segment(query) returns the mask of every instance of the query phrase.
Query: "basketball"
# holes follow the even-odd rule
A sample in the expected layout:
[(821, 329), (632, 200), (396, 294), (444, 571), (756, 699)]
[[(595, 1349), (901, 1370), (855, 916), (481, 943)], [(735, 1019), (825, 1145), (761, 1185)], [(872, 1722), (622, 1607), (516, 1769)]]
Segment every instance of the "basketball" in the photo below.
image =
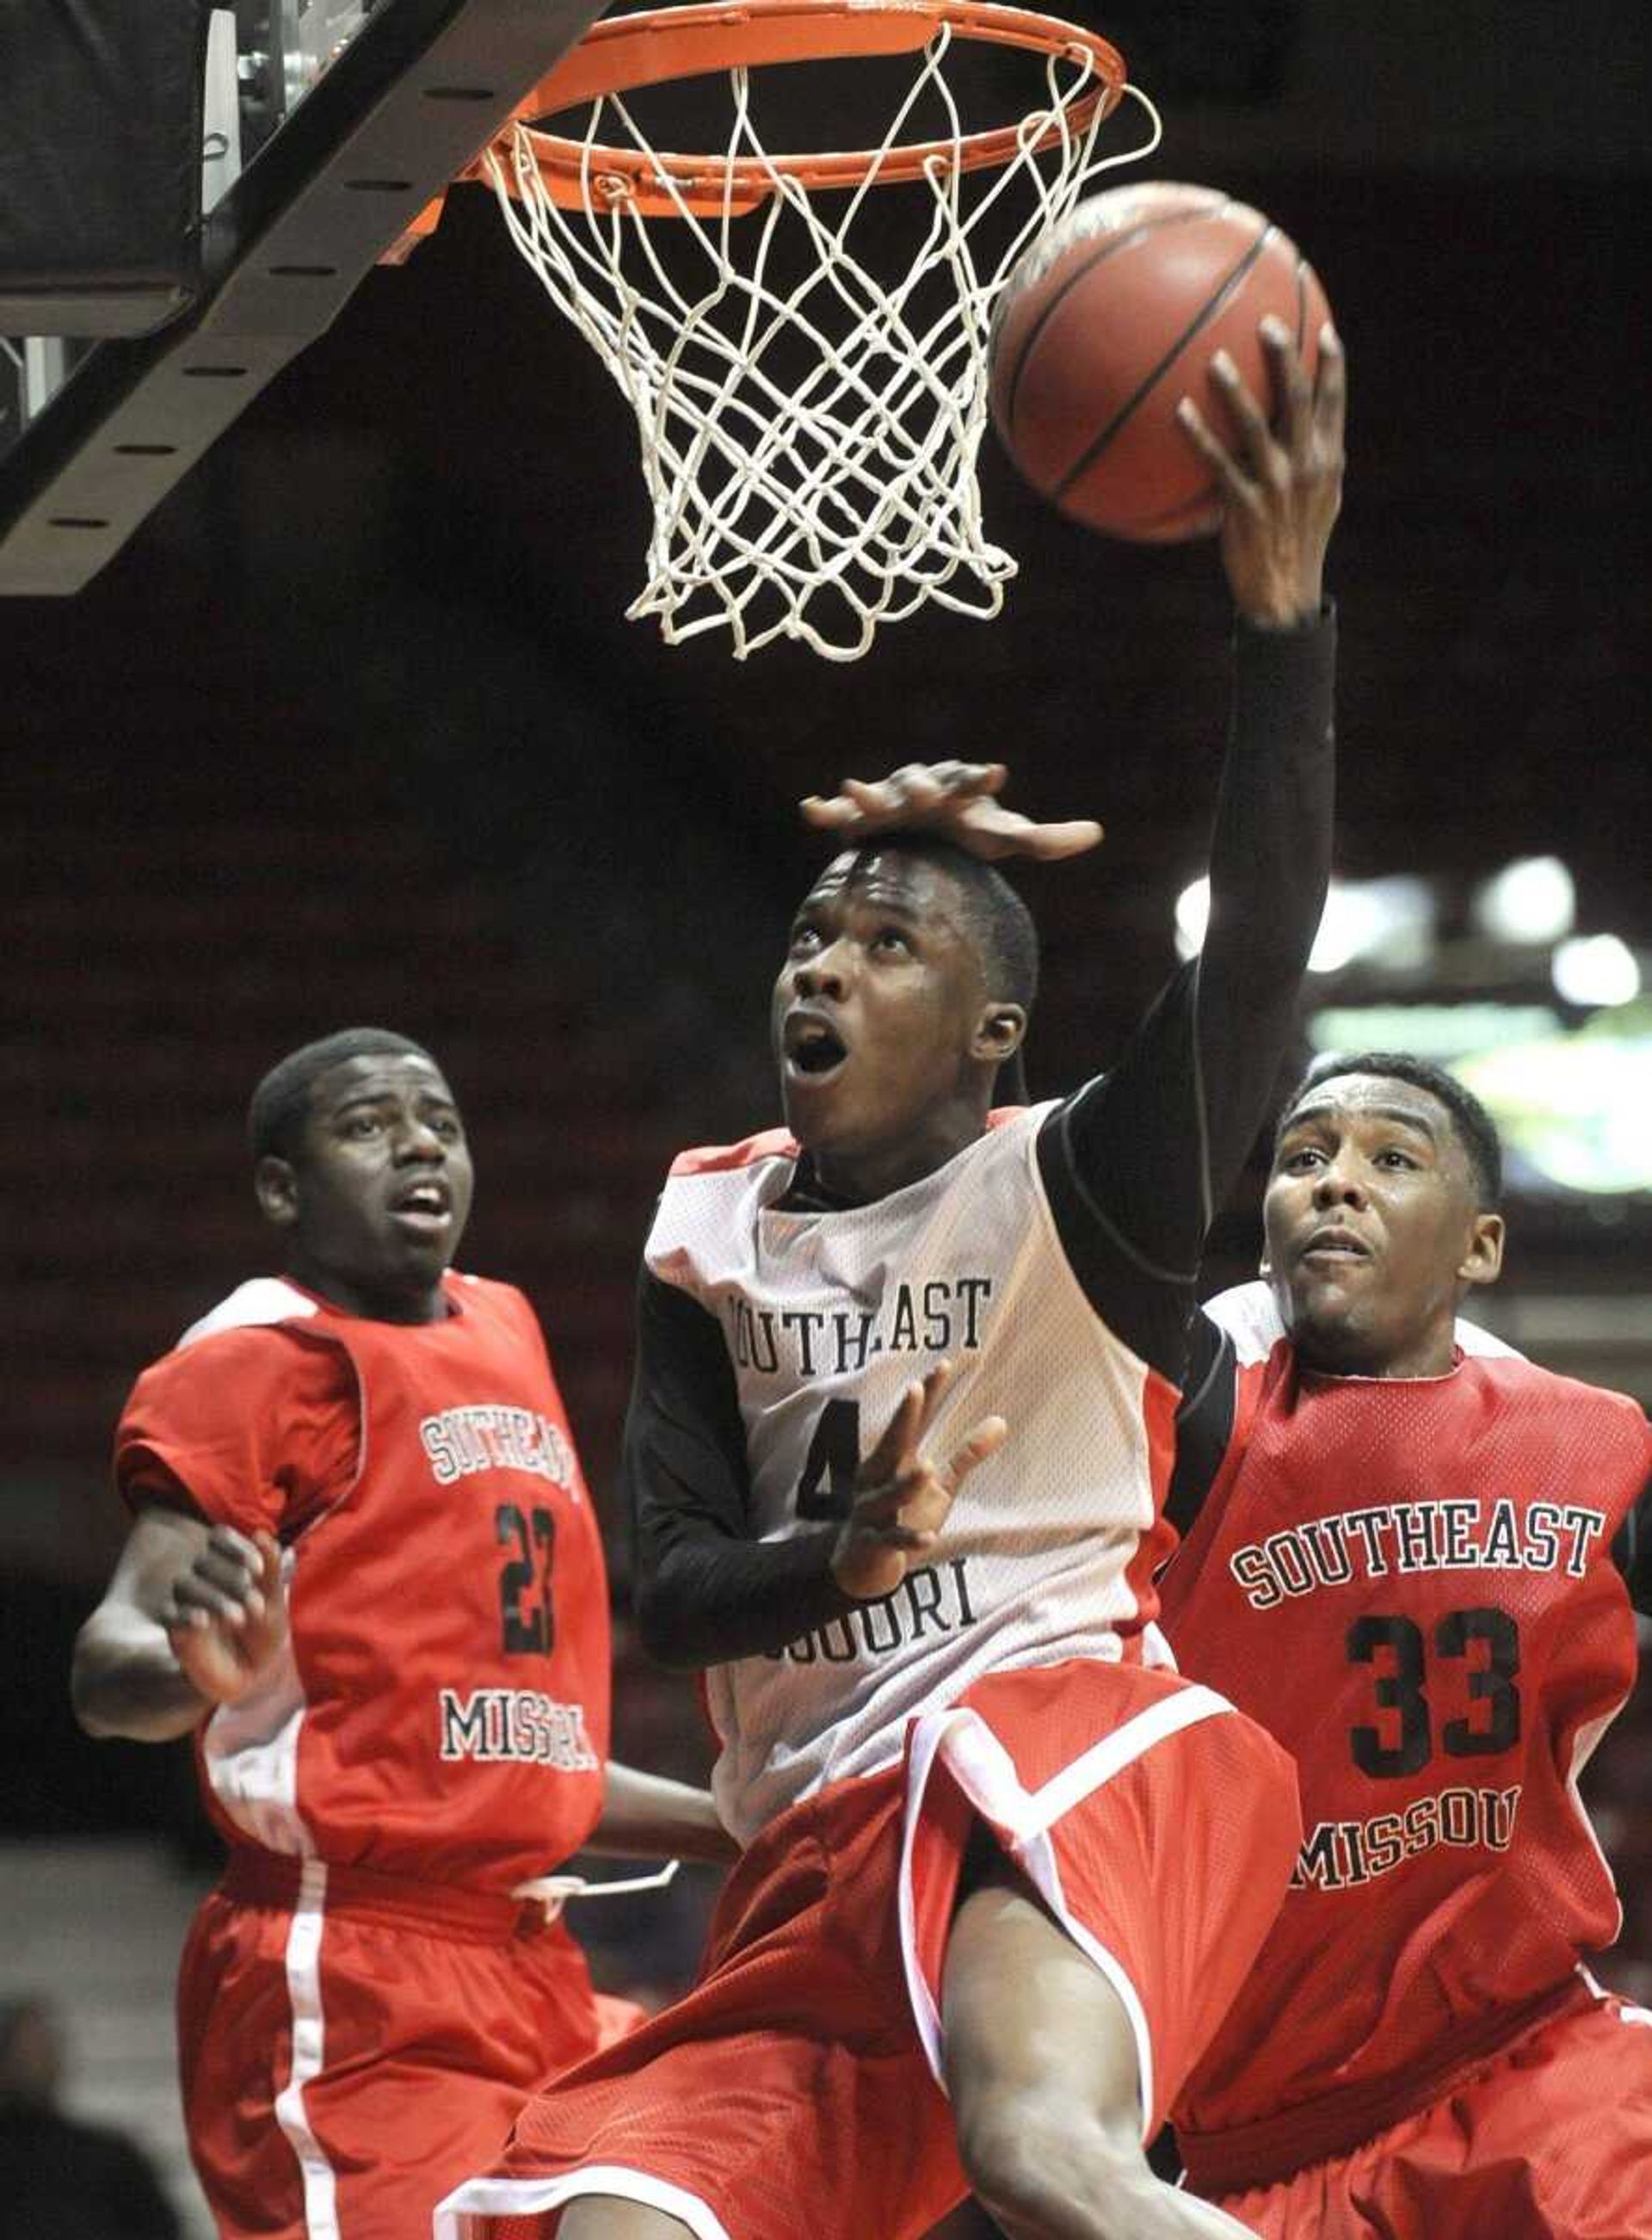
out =
[(1009, 277), (995, 310), (990, 343), (990, 405), (996, 430), (1019, 471), (1036, 490), (1079, 523), (1117, 538), (1169, 543), (1210, 533), (1220, 523), (1220, 503), (1209, 471), (1174, 417), (1180, 397), (1190, 395), (1221, 441), (1236, 443), (1239, 432), (1209, 364), (1225, 348), (1265, 412), (1274, 411), (1273, 377), (1256, 328), (1270, 311), (1286, 323), (1311, 377), (1329, 306), (1316, 273), (1295, 245), (1265, 215), (1209, 187), (1145, 181), (1089, 197), (1035, 244)]

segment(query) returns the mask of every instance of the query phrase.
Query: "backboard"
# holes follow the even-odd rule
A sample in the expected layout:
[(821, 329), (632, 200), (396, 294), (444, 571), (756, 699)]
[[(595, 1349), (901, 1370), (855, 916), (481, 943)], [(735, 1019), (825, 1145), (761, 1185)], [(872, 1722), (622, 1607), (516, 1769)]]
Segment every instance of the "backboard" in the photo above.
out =
[[(209, 17), (201, 104), (201, 216), (188, 297), (149, 314), (116, 308), (100, 328), (96, 307), (63, 288), (62, 331), (53, 332), (49, 294), (29, 314), (42, 332), (0, 337), (0, 596), (67, 595), (80, 590), (282, 368), (330, 326), (369, 271), (596, 16), (604, 0), (238, 0)], [(81, 150), (63, 148), (61, 160), (70, 172)]]

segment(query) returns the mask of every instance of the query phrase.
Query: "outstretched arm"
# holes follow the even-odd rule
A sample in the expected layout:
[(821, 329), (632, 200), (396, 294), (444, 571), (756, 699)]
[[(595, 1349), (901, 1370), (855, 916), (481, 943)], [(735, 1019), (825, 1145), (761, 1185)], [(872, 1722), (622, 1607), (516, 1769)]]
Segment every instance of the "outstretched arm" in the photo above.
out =
[[(1222, 352), (1213, 362), (1240, 435), (1229, 451), (1189, 399), (1178, 417), (1223, 491), (1221, 556), (1237, 613), (1233, 710), (1210, 852), (1210, 914), (1202, 956), (1170, 980), (1116, 1066), (1053, 1114), (1040, 1140), (1041, 1167), (1067, 1251), (1096, 1310), (1143, 1359), (1179, 1382), (1202, 1243), (1256, 1137), (1291, 1038), (1300, 985), (1328, 890), (1333, 791), (1332, 726), (1335, 623), (1323, 604), (1324, 557), (1341, 502), (1346, 390), (1342, 355), (1328, 327), (1311, 383), (1278, 320), (1261, 326), (1275, 393), (1271, 418)], [(1096, 844), (1101, 827), (1088, 822), (1036, 826), (1002, 805), (1002, 763), (907, 766), (876, 785), (849, 781), (834, 798), (804, 803), (806, 818), (851, 844), (891, 828), (924, 826), (984, 857), (1062, 858)]]
[(722, 1824), (709, 1791), (610, 1760), (606, 1766), (603, 1810), (597, 1824), (583, 1848), (596, 1855), (630, 1857), (685, 1858), (723, 1864), (738, 1856), (738, 1846)]
[(1202, 954), (1169, 983), (1116, 1066), (1053, 1115), (1040, 1143), (1041, 1165), (1069, 1253), (1097, 1310), (1145, 1360), (1180, 1382), (1198, 1259), (1211, 1220), (1236, 1179), (1266, 1111), (1293, 1035), (1299, 990), (1329, 884), (1333, 793), (1332, 709), (1335, 624), (1322, 605), (1324, 553), (1341, 501), (1344, 398), (1342, 359), (1328, 330), (1312, 386), (1276, 323), (1263, 324), (1278, 399), (1272, 426), (1224, 358), (1216, 362), (1243, 436), (1235, 454), (1223, 450), (1189, 403), (1182, 423), (1217, 472), (1226, 495), (1222, 556), (1238, 610), (1233, 710), (1211, 847), (1209, 920)]

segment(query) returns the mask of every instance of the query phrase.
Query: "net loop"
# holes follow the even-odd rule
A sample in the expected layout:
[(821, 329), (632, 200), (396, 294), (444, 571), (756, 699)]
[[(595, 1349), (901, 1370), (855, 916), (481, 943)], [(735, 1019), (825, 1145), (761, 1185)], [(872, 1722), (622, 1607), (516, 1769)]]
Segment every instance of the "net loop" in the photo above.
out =
[[(1149, 154), (1160, 132), (1153, 106), (1098, 58), (1095, 35), (1058, 23), (1031, 66), (1042, 76), (1040, 96), (1013, 126), (972, 133), (947, 70), (958, 37), (974, 36), (943, 0), (923, 9), (900, 0), (899, 13), (923, 17), (914, 74), (876, 146), (849, 157), (776, 157), (761, 137), (753, 90), (763, 72), (737, 63), (727, 69), (730, 118), (720, 156), (691, 157), (656, 151), (623, 88), (598, 94), (579, 139), (548, 136), (520, 119), (481, 158), (515, 244), (556, 304), (596, 352), (635, 414), (651, 514), (645, 583), (627, 614), (654, 617), (670, 644), (722, 630), (738, 660), (780, 637), (837, 662), (861, 657), (880, 628), (931, 603), (981, 619), (997, 615), (1016, 563), (984, 533), (977, 467), (987, 417), (987, 347), (993, 303), (1020, 256), (1102, 172)], [(890, 250), (889, 225), (870, 219), (875, 191), (898, 180), (920, 207), (917, 245)], [(1118, 154), (1096, 153), (1102, 119), (1128, 95), (1148, 121), (1148, 138)]]

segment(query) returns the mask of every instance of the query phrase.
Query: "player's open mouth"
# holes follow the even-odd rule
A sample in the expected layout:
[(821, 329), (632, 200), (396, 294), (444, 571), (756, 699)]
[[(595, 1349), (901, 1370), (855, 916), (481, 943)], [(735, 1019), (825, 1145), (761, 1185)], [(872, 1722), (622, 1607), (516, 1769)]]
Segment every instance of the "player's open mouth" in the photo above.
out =
[(785, 1021), (783, 1036), (783, 1048), (787, 1072), (790, 1077), (820, 1081), (836, 1073), (848, 1057), (847, 1047), (830, 1023), (817, 1014), (793, 1011)]
[(390, 1213), (399, 1224), (421, 1234), (434, 1234), (448, 1226), (451, 1208), (450, 1194), (444, 1181), (425, 1180), (410, 1185), (391, 1202)]

